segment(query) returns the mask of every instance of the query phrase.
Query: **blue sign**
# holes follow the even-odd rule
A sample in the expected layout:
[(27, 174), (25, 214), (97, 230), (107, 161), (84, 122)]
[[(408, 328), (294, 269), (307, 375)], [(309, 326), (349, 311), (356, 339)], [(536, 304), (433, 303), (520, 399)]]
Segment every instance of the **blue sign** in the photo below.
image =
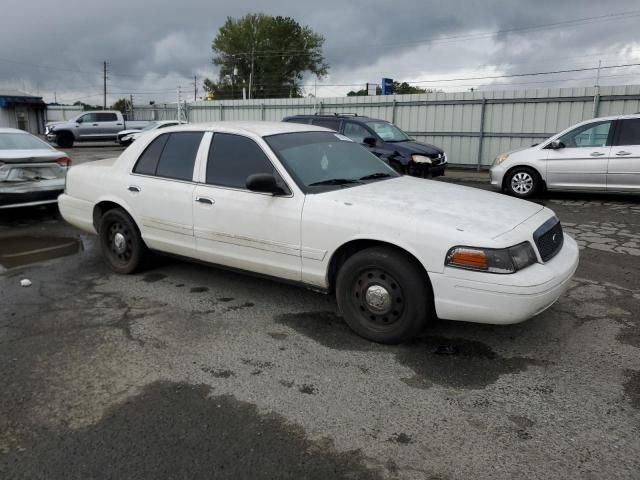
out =
[(393, 93), (393, 79), (387, 78), (382, 78), (381, 87), (381, 94), (384, 95), (392, 95)]

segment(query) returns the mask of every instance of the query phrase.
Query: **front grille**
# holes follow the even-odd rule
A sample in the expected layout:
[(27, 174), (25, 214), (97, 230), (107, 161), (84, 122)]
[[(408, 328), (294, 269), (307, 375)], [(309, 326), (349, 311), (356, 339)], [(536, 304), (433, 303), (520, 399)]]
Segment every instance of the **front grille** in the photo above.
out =
[(562, 227), (560, 221), (554, 217), (546, 222), (534, 232), (534, 240), (543, 261), (545, 262), (551, 259), (559, 252), (562, 247), (564, 239)]

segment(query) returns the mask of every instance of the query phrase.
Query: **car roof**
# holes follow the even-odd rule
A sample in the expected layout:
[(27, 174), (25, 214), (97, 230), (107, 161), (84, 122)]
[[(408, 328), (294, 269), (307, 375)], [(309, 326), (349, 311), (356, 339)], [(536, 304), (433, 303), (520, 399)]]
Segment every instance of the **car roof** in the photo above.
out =
[(334, 133), (336, 131), (319, 126), (291, 123), (267, 121), (220, 121), (214, 122), (195, 124), (189, 124), (177, 125), (166, 130), (168, 131), (191, 130), (197, 128), (206, 131), (231, 132), (254, 134), (260, 137), (285, 133), (313, 131), (326, 131)]

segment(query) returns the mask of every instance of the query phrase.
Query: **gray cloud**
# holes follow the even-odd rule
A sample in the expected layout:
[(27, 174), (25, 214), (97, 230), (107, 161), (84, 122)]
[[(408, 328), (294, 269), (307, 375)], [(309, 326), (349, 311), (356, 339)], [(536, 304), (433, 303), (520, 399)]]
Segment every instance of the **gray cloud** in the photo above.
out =
[[(586, 25), (514, 32), (493, 36), (425, 42), (421, 40), (511, 29), (607, 14), (606, 4), (581, 0), (549, 1), (510, 0), (441, 2), (410, 0), (400, 2), (327, 0), (319, 2), (273, 0), (268, 3), (251, 0), (229, 2), (196, 0), (176, 2), (153, 2), (68, 0), (54, 4), (40, 0), (3, 0), (0, 63), (0, 86), (11, 86), (41, 93), (50, 101), (54, 90), (63, 101), (87, 96), (86, 100), (100, 102), (102, 60), (110, 61), (110, 101), (131, 92), (141, 101), (173, 99), (177, 84), (192, 93), (192, 76), (216, 76), (216, 70), (211, 64), (211, 41), (227, 16), (239, 17), (247, 13), (262, 11), (274, 15), (288, 15), (326, 36), (325, 53), (331, 68), (329, 77), (319, 82), (326, 84), (361, 83), (390, 75), (400, 80), (469, 76), (549, 70), (595, 65), (600, 57), (606, 65), (639, 58), (635, 26), (639, 17), (613, 21), (595, 21)], [(608, 71), (602, 83), (624, 83), (640, 80), (639, 68), (634, 70)], [(637, 9), (635, 0), (618, 0), (612, 13)], [(568, 78), (593, 78), (593, 73), (543, 78), (566, 84)], [(342, 94), (355, 86), (320, 88), (321, 94)], [(513, 79), (512, 83), (536, 82), (543, 77)], [(609, 77), (637, 72), (639, 76)], [(488, 85), (489, 80), (466, 83)]]

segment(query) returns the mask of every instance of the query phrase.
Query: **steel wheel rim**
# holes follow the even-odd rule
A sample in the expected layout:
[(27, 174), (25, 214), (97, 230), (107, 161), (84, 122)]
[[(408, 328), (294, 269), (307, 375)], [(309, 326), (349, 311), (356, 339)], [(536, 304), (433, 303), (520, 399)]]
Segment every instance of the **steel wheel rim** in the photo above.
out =
[(371, 329), (381, 331), (389, 329), (397, 323), (401, 318), (405, 308), (405, 299), (403, 290), (394, 277), (384, 270), (375, 268), (370, 268), (362, 271), (355, 277), (350, 294), (350, 300), (362, 323)]
[(524, 172), (519, 172), (512, 176), (511, 183), (511, 187), (516, 193), (521, 194), (526, 194), (530, 192), (533, 188), (534, 180), (530, 173)]
[(109, 253), (112, 258), (119, 263), (126, 264), (130, 261), (133, 255), (133, 238), (131, 232), (127, 226), (120, 222), (113, 222), (109, 227), (107, 240)]

